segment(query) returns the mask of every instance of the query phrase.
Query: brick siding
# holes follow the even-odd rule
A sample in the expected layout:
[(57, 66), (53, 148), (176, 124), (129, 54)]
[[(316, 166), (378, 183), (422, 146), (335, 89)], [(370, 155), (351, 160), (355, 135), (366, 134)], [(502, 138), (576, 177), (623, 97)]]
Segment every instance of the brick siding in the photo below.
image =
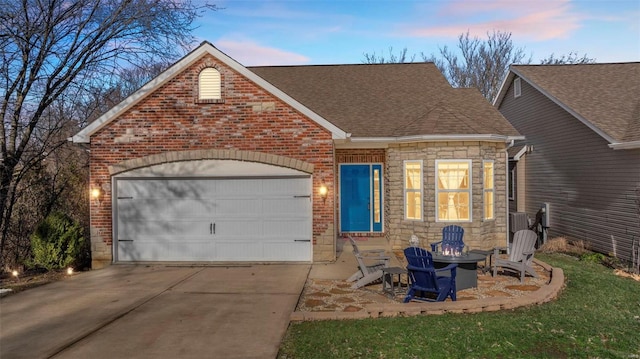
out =
[[(313, 240), (315, 261), (326, 261), (335, 259), (334, 196), (334, 151), (331, 133), (214, 58), (210, 56), (205, 56), (96, 133), (91, 138), (91, 187), (101, 186), (104, 194), (100, 202), (91, 201), (91, 235), (94, 266), (98, 267), (111, 262), (112, 226), (111, 171), (133, 163), (133, 168), (138, 159), (170, 153), (192, 152), (196, 150), (217, 151), (229, 150), (233, 153), (258, 153), (254, 161), (273, 164), (274, 158), (282, 158), (281, 166), (295, 168), (302, 163), (312, 164), (313, 188)], [(199, 70), (208, 67), (215, 67), (221, 72), (223, 97), (218, 103), (198, 103), (197, 98), (197, 82)], [(325, 201), (320, 198), (316, 190), (322, 182), (330, 191)], [(260, 154), (269, 154), (278, 156), (263, 160)], [(169, 162), (180, 156), (164, 156)]]

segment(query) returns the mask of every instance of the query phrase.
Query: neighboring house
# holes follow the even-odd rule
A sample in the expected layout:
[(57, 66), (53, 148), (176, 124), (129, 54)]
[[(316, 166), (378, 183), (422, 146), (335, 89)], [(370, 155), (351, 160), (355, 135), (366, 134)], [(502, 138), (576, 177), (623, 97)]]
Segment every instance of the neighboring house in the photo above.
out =
[(335, 261), (337, 242), (344, 233), (362, 236), (385, 236), (397, 249), (408, 245), (409, 236), (416, 233), (425, 245), (440, 238), (443, 226), (454, 223), (465, 227), (465, 242), (473, 248), (489, 248), (507, 243), (507, 146), (523, 137), (474, 89), (453, 89), (433, 63), (362, 65), (244, 67), (206, 42), (73, 137), (75, 143), (90, 143), (91, 233), (93, 267), (116, 262), (139, 261)]
[(640, 240), (640, 80), (640, 63), (611, 63), (606, 64), (556, 65), (512, 65), (494, 105), (527, 140), (523, 145), (511, 148), (511, 165), (514, 188), (510, 189), (510, 211), (526, 212), (532, 219), (545, 202), (549, 204), (549, 237), (563, 236), (588, 242), (593, 250), (607, 254), (612, 253), (625, 260), (630, 260), (633, 242)]

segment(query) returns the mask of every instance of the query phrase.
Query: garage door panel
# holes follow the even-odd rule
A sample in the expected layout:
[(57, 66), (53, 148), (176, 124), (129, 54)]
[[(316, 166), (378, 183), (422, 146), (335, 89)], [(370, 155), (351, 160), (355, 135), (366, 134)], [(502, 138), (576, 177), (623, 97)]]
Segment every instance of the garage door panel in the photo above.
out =
[(120, 217), (127, 219), (138, 220), (162, 220), (166, 221), (173, 220), (177, 218), (210, 218), (210, 213), (214, 212), (216, 207), (212, 200), (192, 199), (125, 199), (121, 199), (119, 205)]
[(242, 238), (246, 239), (253, 238), (258, 238), (262, 236), (264, 231), (261, 219), (242, 219), (238, 218), (234, 219), (221, 219), (219, 218), (215, 220), (215, 233), (214, 238), (218, 240), (229, 238)]
[(183, 237), (183, 238), (211, 237), (212, 228), (211, 223), (196, 220), (188, 221), (151, 221), (129, 220), (120, 220), (118, 227), (118, 239), (134, 240), (148, 238), (176, 238)]
[(311, 190), (310, 181), (306, 178), (293, 178), (289, 179), (284, 179), (277, 181), (267, 181), (263, 183), (263, 190), (265, 193), (285, 195), (298, 195), (303, 196), (309, 194)]
[(215, 248), (212, 242), (203, 242), (195, 241), (184, 242), (164, 241), (160, 240), (148, 241), (139, 240), (128, 242), (130, 241), (118, 242), (121, 247), (118, 260), (123, 261), (210, 261), (215, 259)]
[(264, 232), (270, 234), (264, 238), (281, 238), (302, 239), (306, 238), (309, 226), (309, 223), (305, 221), (281, 219), (279, 220), (265, 220), (263, 224)]
[(262, 212), (261, 201), (258, 199), (236, 198), (215, 199), (215, 211), (214, 215), (218, 217), (227, 217), (250, 216), (261, 216)]
[(118, 197), (170, 199), (199, 198), (210, 198), (215, 196), (217, 184), (213, 181), (207, 180), (191, 180), (187, 181), (165, 180), (144, 180), (118, 181)]
[(288, 198), (267, 198), (262, 201), (262, 210), (266, 216), (277, 216), (282, 215), (307, 217), (305, 216), (311, 209), (310, 198), (298, 198), (290, 197)]
[(263, 244), (244, 240), (246, 241), (220, 241), (216, 243), (217, 255), (218, 260), (225, 261), (256, 261), (263, 260)]
[(217, 190), (220, 195), (226, 196), (249, 197), (253, 197), (264, 193), (263, 188), (264, 179), (235, 179), (233, 180), (221, 180), (217, 181)]
[(308, 255), (310, 243), (302, 241), (300, 242), (271, 242), (265, 243), (263, 257), (267, 260), (298, 261)]

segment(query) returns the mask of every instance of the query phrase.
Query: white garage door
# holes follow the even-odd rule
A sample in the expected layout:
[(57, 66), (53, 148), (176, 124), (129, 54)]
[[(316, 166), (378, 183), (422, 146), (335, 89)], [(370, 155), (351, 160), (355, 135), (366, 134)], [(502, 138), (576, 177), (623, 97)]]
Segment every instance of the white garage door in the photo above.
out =
[(312, 228), (311, 181), (309, 177), (289, 178), (181, 179), (117, 179), (116, 233), (118, 261), (312, 261)]

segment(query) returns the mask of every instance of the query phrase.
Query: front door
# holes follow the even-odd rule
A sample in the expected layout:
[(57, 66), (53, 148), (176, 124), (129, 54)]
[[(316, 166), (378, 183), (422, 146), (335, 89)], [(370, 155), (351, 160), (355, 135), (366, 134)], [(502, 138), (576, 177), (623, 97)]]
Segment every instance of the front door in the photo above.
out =
[(378, 164), (344, 164), (340, 166), (340, 220), (341, 232), (382, 232), (382, 166)]

